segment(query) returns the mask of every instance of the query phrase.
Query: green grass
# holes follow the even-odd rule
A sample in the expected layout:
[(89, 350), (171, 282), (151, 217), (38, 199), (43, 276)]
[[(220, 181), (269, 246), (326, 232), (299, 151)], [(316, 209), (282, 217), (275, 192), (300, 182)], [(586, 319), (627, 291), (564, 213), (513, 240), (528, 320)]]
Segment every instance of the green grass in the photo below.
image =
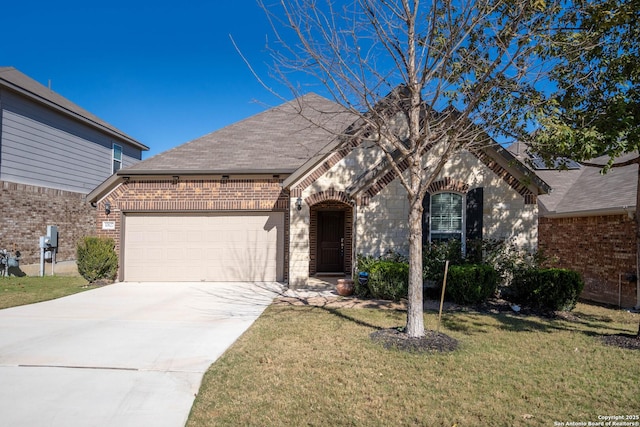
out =
[[(580, 304), (573, 313), (581, 317), (579, 321), (553, 320), (509, 314), (492, 315), (469, 312), (445, 312), (441, 331), (459, 340), (459, 350), (446, 354), (411, 354), (385, 349), (371, 342), (368, 335), (377, 329), (404, 325), (406, 315), (399, 311), (363, 309), (331, 309), (312, 307), (270, 306), (258, 320), (207, 372), (189, 417), (188, 426), (238, 425), (257, 426), (361, 426), (553, 426), (555, 422), (597, 422), (599, 415), (640, 414), (639, 386), (640, 370), (640, 352), (602, 345), (599, 337), (605, 334), (636, 333), (639, 315)], [(436, 329), (437, 313), (426, 313), (426, 327)]]
[(23, 277), (0, 277), (0, 309), (39, 302), (58, 298), (80, 292), (90, 288), (84, 287), (88, 282), (82, 277), (58, 276), (51, 276), (39, 277), (25, 276)]

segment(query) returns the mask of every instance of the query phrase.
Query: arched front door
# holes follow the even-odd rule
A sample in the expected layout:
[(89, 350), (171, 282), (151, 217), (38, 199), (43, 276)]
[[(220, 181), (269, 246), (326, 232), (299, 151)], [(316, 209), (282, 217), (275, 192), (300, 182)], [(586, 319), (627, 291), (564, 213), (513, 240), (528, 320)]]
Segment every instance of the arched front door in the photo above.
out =
[(333, 273), (350, 274), (352, 263), (353, 207), (346, 203), (335, 200), (324, 200), (311, 205), (310, 210), (310, 220), (309, 233), (310, 243), (309, 247), (310, 253), (310, 276), (319, 273)]
[(344, 272), (345, 242), (345, 211), (318, 211), (318, 220), (317, 261), (317, 272)]

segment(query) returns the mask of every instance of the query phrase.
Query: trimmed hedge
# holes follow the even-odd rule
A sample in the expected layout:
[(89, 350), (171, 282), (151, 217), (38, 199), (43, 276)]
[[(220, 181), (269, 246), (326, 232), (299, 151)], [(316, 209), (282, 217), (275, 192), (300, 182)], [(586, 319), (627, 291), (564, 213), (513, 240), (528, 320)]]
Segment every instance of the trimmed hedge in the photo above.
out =
[(369, 297), (379, 299), (384, 299), (397, 301), (402, 298), (406, 298), (408, 294), (408, 287), (409, 267), (407, 263), (387, 260), (378, 260), (368, 259), (368, 262), (361, 264), (361, 271), (365, 271), (369, 273), (369, 280), (365, 287), (356, 282), (356, 294), (361, 297)]
[(519, 270), (515, 274), (509, 290), (510, 298), (513, 302), (544, 311), (571, 311), (575, 306), (579, 296), (584, 287), (584, 283), (579, 273), (573, 270), (552, 268), (546, 269), (532, 269)]
[(451, 266), (449, 267), (445, 294), (447, 298), (458, 304), (475, 304), (482, 303), (495, 294), (499, 279), (499, 275), (495, 269), (490, 265), (484, 264), (468, 264), (470, 265)]
[(423, 278), (441, 284), (444, 276), (445, 261), (449, 260), (450, 265), (462, 265), (465, 261), (462, 255), (462, 249), (461, 242), (455, 240), (451, 240), (447, 242), (432, 243), (423, 247)]
[(110, 238), (90, 237), (85, 237), (78, 243), (76, 251), (77, 259), (77, 265), (80, 275), (88, 281), (91, 282), (102, 279), (114, 280), (116, 276), (118, 268), (118, 259), (115, 250), (114, 240)]

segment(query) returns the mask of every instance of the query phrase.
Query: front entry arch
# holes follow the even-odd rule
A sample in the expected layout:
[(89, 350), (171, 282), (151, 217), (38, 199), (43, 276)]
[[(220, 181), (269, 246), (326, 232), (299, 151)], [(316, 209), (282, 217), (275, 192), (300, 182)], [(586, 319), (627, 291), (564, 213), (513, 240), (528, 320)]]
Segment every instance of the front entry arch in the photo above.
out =
[(344, 272), (345, 236), (345, 211), (321, 210), (317, 212), (317, 272), (323, 273)]
[(319, 273), (339, 273), (350, 274), (352, 263), (352, 247), (353, 209), (351, 205), (336, 200), (328, 200), (310, 206), (310, 225), (309, 230), (310, 236), (310, 259), (309, 270), (310, 276)]

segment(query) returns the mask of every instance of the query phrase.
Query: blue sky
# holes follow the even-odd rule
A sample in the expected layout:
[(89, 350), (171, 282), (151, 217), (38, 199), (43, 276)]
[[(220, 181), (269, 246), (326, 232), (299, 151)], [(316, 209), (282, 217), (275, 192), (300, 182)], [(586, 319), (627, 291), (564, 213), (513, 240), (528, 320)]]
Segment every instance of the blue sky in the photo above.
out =
[[(53, 2), (23, 0), (4, 3), (2, 7), (4, 40), (0, 48), (0, 66), (12, 66), (46, 86), (50, 79), (53, 90), (150, 147), (144, 159), (264, 110), (281, 102), (260, 85), (233, 46), (229, 34), (233, 36), (245, 56), (268, 83), (276, 85), (268, 76), (266, 65), (269, 59), (265, 51), (265, 39), (271, 31), (265, 15), (254, 0), (187, 0), (182, 2), (117, 0), (102, 3), (73, 0)], [(291, 98), (290, 94), (283, 88), (282, 95)]]

